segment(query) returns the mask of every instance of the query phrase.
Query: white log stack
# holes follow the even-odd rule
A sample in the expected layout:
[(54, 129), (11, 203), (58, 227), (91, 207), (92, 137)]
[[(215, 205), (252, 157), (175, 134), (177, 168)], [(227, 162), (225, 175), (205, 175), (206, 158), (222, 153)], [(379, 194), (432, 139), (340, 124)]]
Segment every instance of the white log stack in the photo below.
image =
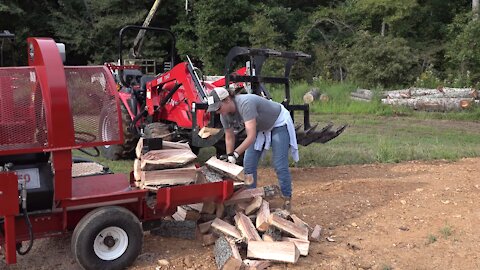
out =
[(479, 103), (475, 100), (479, 98), (478, 90), (472, 88), (456, 88), (440, 87), (436, 89), (420, 88), (411, 87), (413, 88), (399, 90), (387, 91), (383, 93), (381, 102), (384, 104), (395, 106), (404, 106), (415, 110), (447, 112), (448, 111), (459, 111), (467, 109)]

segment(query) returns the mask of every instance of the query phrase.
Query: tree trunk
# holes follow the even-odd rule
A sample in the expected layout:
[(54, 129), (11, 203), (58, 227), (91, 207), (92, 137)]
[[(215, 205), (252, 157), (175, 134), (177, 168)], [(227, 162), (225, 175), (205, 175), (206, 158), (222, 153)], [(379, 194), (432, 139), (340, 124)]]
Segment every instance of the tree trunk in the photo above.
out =
[(382, 95), (383, 98), (392, 98), (396, 99), (403, 98), (410, 98), (411, 96), (410, 89), (400, 89), (402, 90), (397, 90), (385, 91)]
[(477, 20), (478, 18), (479, 4), (479, 0), (472, 0), (472, 6), (473, 20)]
[(399, 106), (406, 106), (415, 110), (434, 111), (443, 111), (441, 112), (450, 111), (458, 111), (469, 108), (472, 104), (474, 102), (474, 98), (437, 98), (421, 97), (416, 98), (406, 99), (382, 99), (382, 103), (390, 105)]
[(355, 100), (364, 101), (371, 101), (374, 95), (372, 91), (367, 89), (357, 89), (356, 91), (351, 93), (351, 99)]

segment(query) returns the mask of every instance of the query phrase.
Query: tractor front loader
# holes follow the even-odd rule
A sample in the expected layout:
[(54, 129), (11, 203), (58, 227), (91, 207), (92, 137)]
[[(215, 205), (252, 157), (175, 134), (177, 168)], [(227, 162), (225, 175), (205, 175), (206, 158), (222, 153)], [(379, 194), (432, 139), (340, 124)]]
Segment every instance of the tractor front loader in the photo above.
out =
[[(231, 49), (226, 58), (225, 77), (216, 81), (206, 81), (199, 77), (194, 66), (188, 57), (188, 61), (175, 64), (175, 36), (169, 29), (137, 26), (126, 26), (120, 30), (119, 55), (119, 66), (108, 66), (117, 76), (117, 82), (120, 86), (119, 94), (120, 98), (125, 140), (123, 145), (101, 147), (104, 157), (111, 159), (128, 158), (133, 156), (136, 143), (141, 135), (161, 137), (165, 140), (182, 141), (187, 141), (196, 153), (201, 147), (215, 146), (219, 155), (225, 150), (223, 130), (205, 139), (199, 136), (199, 132), (203, 127), (222, 128), (219, 118), (212, 113), (207, 113), (206, 97), (214, 87), (221, 87), (246, 89), (248, 93), (253, 93), (271, 99), (271, 95), (265, 87), (265, 83), (281, 84), (285, 85), (285, 98), (282, 103), (291, 113), (293, 119), (295, 111), (303, 111), (304, 118), (303, 129), (298, 124), (297, 129), (297, 139), (300, 144), (305, 146), (314, 142), (325, 143), (333, 139), (343, 132), (346, 126), (342, 126), (336, 129), (330, 124), (320, 130), (316, 130), (317, 124), (311, 126), (309, 116), (309, 104), (295, 105), (290, 103), (290, 72), (295, 61), (311, 56), (301, 52), (281, 52), (269, 49), (257, 49), (241, 47), (235, 47)], [(146, 75), (140, 71), (139, 66), (124, 65), (122, 58), (124, 33), (128, 30), (144, 30), (167, 34), (171, 40), (169, 53), (170, 59), (167, 66), (174, 67), (156, 76)], [(274, 77), (262, 76), (262, 66), (269, 57), (279, 57), (287, 60), (285, 64), (284, 77)], [(235, 71), (231, 70), (236, 59), (248, 57), (247, 65)], [(238, 144), (243, 140), (245, 135), (241, 126), (236, 131)], [(109, 120), (104, 118), (100, 126), (108, 126)], [(108, 139), (109, 134), (102, 134), (103, 138)]]

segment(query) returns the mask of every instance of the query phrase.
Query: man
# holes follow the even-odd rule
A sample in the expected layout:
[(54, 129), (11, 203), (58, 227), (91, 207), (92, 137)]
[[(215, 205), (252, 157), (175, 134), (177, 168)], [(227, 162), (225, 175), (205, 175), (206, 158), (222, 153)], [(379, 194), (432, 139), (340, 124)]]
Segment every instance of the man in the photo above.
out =
[[(244, 152), (244, 173), (247, 175), (252, 173), (254, 181), (251, 187), (256, 187), (257, 179), (257, 172), (258, 164), (264, 149), (268, 150), (271, 145), (273, 154), (272, 159), (279, 183), (282, 194), (285, 200), (284, 208), (290, 209), (292, 192), (291, 175), (289, 169), (288, 150), (290, 149), (294, 161), (298, 161), (299, 157), (294, 125), (289, 112), (281, 104), (253, 94), (249, 94), (231, 95), (225, 88), (219, 87), (215, 87), (208, 97), (208, 112), (215, 112), (220, 114), (220, 118), (225, 131), (226, 154), (225, 158), (228, 162), (235, 163), (240, 155)], [(235, 148), (235, 139), (234, 128), (243, 122), (247, 136), (239, 146)]]

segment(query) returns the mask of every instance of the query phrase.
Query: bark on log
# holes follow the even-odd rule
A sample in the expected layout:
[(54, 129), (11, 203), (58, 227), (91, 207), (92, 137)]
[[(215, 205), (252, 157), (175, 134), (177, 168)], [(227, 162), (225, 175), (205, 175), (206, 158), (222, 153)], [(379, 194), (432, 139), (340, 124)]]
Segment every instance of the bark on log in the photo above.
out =
[(383, 98), (393, 98), (397, 99), (404, 98), (410, 98), (411, 96), (410, 89), (403, 89), (399, 90), (395, 90), (387, 91), (383, 92), (382, 97)]
[(206, 166), (211, 169), (219, 173), (228, 177), (232, 178), (233, 180), (244, 181), (244, 178), (242, 177), (243, 173), (243, 167), (238, 165), (227, 162), (220, 160), (215, 157), (213, 157), (206, 161), (205, 164)]
[(309, 104), (319, 99), (321, 94), (318, 88), (314, 88), (304, 94), (303, 99), (305, 104)]
[(382, 99), (382, 103), (389, 105), (400, 106), (406, 106), (411, 108), (415, 110), (434, 111), (439, 111), (443, 112), (448, 111), (458, 111), (469, 108), (472, 104), (474, 102), (473, 98), (435, 98), (421, 97), (423, 98), (399, 99)]
[(237, 247), (232, 239), (221, 236), (216, 240), (214, 248), (215, 260), (218, 269), (223, 269), (227, 270), (234, 269), (241, 269), (243, 262)]

